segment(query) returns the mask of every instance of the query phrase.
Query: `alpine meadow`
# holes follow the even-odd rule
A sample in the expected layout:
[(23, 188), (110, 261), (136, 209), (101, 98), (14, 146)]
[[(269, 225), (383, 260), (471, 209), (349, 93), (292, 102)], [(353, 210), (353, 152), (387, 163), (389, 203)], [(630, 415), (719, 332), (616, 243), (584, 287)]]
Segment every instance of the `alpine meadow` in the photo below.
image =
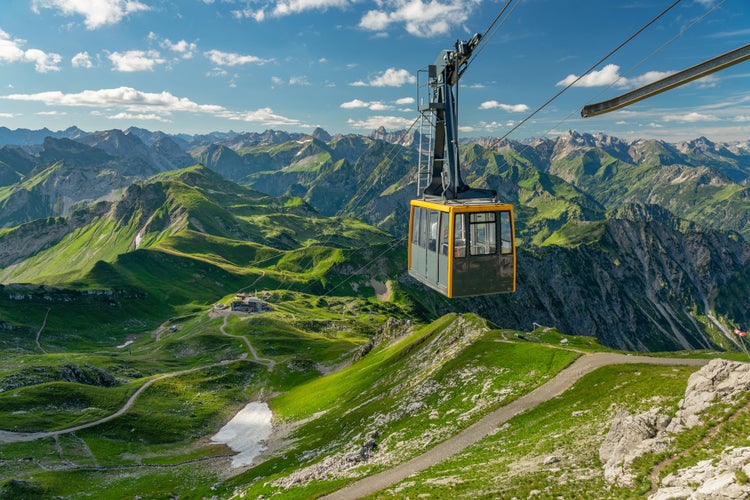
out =
[(516, 293), (450, 299), (417, 281), (407, 271), (409, 204), (415, 193), (420, 133), (379, 129), (369, 135), (283, 132), (174, 135), (135, 128), (88, 133), (75, 127), (57, 132), (0, 128), (0, 356), (0, 498), (596, 498), (742, 498), (750, 494), (750, 367), (744, 331), (750, 323), (750, 142), (726, 144), (703, 138), (677, 143), (565, 132), (558, 137), (524, 141), (464, 138), (459, 151), (467, 184), (493, 190), (515, 209)]

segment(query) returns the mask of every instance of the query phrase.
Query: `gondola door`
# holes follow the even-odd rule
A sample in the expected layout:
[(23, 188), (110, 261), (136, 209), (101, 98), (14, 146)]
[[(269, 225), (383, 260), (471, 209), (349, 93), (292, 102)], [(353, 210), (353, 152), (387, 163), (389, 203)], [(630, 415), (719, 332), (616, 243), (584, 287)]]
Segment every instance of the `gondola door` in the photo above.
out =
[(448, 292), (449, 278), (448, 247), (450, 247), (449, 232), (450, 218), (447, 212), (412, 205), (410, 254), (409, 259), (409, 272), (413, 277), (444, 294)]

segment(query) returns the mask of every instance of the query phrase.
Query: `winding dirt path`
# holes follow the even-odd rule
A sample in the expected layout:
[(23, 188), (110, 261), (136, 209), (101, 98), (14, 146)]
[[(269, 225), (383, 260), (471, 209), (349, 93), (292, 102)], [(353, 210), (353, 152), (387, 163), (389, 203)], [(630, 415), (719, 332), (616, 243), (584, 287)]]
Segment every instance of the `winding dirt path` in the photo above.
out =
[(247, 338), (243, 336), (231, 334), (226, 332), (225, 328), (228, 322), (229, 313), (223, 313), (223, 322), (220, 328), (220, 332), (224, 335), (228, 337), (242, 340), (245, 344), (252, 355), (255, 362), (265, 365), (269, 371), (272, 371), (275, 366), (276, 362), (269, 358), (262, 358), (258, 356), (257, 352)]
[(41, 326), (37, 332), (35, 341), (37, 347), (42, 353), (47, 354), (47, 351), (41, 346), (40, 341), (40, 337), (42, 332), (46, 326), (46, 324), (51, 308), (48, 308)]
[(0, 443), (23, 442), (57, 436), (93, 427), (112, 420), (121, 416), (131, 408), (137, 399), (145, 390), (156, 382), (162, 379), (186, 374), (222, 365), (233, 362), (235, 360), (226, 360), (212, 364), (196, 367), (189, 369), (162, 374), (149, 380), (136, 390), (127, 401), (124, 406), (112, 414), (97, 420), (69, 428), (53, 431), (35, 432), (29, 433), (5, 431), (0, 430)]
[(494, 411), (455, 436), (441, 443), (419, 456), (385, 471), (362, 479), (344, 488), (321, 498), (333, 500), (361, 498), (387, 488), (456, 454), (494, 432), (501, 425), (515, 416), (563, 393), (583, 376), (596, 369), (609, 365), (639, 363), (662, 365), (678, 365), (703, 366), (711, 360), (701, 359), (656, 358), (645, 356), (625, 355), (610, 353), (596, 353), (582, 356), (543, 385), (522, 397)]
[[(54, 431), (32, 432), (16, 432), (0, 430), (0, 443), (25, 442), (51, 437), (56, 437), (62, 435), (97, 426), (121, 416), (131, 408), (139, 396), (148, 388), (156, 382), (163, 379), (182, 375), (227, 364), (237, 360), (225, 360), (212, 364), (199, 366), (189, 369), (161, 374), (147, 381), (135, 391), (122, 407), (114, 413), (97, 420), (69, 428)], [(246, 337), (228, 334), (225, 330), (228, 320), (228, 314), (225, 313), (223, 323), (220, 328), (221, 333), (226, 336), (243, 340), (257, 363), (265, 365), (270, 372), (275, 367), (275, 361), (267, 358), (260, 358)], [(38, 337), (46, 324), (47, 315), (45, 320), (37, 335), (37, 346), (38, 344)]]

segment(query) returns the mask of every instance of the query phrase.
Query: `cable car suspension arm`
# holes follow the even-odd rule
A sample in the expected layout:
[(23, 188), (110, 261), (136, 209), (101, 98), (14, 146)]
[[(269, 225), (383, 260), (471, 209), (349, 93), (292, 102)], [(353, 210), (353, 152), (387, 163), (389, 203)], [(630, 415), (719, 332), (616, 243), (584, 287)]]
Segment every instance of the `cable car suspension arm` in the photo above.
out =
[(750, 44), (744, 46), (678, 72), (629, 92), (605, 101), (584, 106), (580, 115), (585, 118), (602, 114), (616, 110), (650, 97), (693, 81), (750, 59)]

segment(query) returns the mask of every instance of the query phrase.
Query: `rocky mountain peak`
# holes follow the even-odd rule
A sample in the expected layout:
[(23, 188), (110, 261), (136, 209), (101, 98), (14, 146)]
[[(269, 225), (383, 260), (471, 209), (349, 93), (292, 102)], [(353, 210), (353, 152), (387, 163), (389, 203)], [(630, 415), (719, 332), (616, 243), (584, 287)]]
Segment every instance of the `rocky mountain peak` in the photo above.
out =
[(102, 150), (71, 139), (63, 138), (57, 139), (50, 137), (46, 137), (43, 142), (39, 157), (42, 162), (50, 164), (59, 161), (66, 161), (75, 164), (79, 164), (104, 163), (110, 160), (111, 156)]
[(313, 131), (312, 136), (313, 138), (327, 143), (327, 142), (331, 141), (332, 137), (328, 132), (323, 129), (319, 127), (318, 127)]
[(371, 132), (370, 137), (374, 139), (383, 140), (385, 140), (388, 134), (388, 133), (384, 126), (381, 126), (375, 130)]

